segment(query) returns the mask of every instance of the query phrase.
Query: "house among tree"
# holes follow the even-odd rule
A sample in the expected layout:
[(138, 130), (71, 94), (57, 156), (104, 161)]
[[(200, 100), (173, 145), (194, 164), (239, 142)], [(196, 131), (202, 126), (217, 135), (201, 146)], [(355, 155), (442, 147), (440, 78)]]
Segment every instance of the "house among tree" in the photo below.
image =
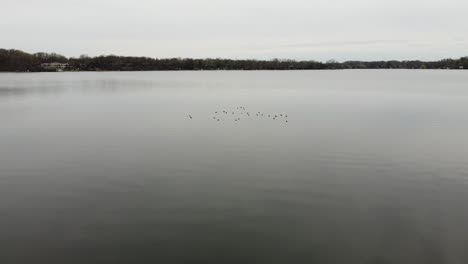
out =
[(53, 62), (51, 63), (43, 63), (41, 64), (41, 68), (48, 71), (62, 71), (68, 67), (70, 65), (67, 63)]

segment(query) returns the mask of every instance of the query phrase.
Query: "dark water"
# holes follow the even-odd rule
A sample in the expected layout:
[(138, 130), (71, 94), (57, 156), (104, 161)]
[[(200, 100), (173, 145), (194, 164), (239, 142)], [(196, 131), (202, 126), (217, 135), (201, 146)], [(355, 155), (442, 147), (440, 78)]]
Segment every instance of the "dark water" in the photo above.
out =
[[(468, 71), (364, 71), (357, 71), (82, 73), (0, 74), (0, 263), (88, 263), (361, 263), (365, 264), (418, 263), (468, 263)], [(241, 114), (240, 105), (251, 113), (266, 113), (262, 116)], [(215, 112), (224, 110), (230, 114), (219, 113), (220, 121), (213, 119)], [(266, 114), (287, 115), (273, 120)]]

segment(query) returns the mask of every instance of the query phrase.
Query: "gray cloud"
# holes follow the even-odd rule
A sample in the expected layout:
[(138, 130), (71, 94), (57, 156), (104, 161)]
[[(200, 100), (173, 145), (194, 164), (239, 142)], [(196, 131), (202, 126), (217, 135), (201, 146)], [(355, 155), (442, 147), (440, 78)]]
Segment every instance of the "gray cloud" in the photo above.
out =
[(381, 44), (402, 43), (408, 43), (408, 40), (361, 40), (359, 41), (326, 41), (320, 42), (298, 43), (281, 44), (270, 46), (247, 46), (250, 48), (264, 49), (291, 48), (297, 48), (320, 47), (339, 47), (360, 46), (377, 45)]
[(83, 53), (91, 55), (109, 54), (136, 55), (158, 57), (220, 57), (243, 58), (271, 58), (276, 57), (325, 60), (331, 58), (340, 60), (353, 59), (435, 59), (468, 55), (468, 44), (464, 36), (468, 30), (468, 24), (465, 19), (468, 1), (464, 0), (293, 0), (286, 1), (272, 0), (101, 0), (41, 0), (2, 0), (1, 34), (0, 47), (21, 49), (32, 52), (39, 51), (54, 51), (70, 56), (77, 56)]

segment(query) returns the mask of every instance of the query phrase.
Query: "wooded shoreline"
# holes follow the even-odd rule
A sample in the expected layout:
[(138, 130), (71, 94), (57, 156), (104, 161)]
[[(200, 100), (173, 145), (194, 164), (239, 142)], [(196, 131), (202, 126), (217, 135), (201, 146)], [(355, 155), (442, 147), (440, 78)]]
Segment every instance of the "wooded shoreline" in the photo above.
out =
[[(468, 69), (468, 57), (463, 57), (459, 59), (447, 59), (436, 61), (421, 61), (417, 60), (399, 61), (395, 60), (387, 61), (351, 61), (339, 62), (331, 60), (326, 62), (320, 62), (312, 60), (307, 60), (299, 61), (286, 59), (258, 60), (250, 59), (244, 60), (224, 59), (218, 58), (214, 59), (210, 58), (203, 59), (181, 58), (170, 58), (158, 59), (146, 57), (139, 57), (108, 55), (93, 57), (83, 55), (78, 58), (70, 58), (54, 53), (36, 53), (32, 54), (17, 50), (12, 50), (0, 49), (0, 72), (31, 72), (66, 71), (166, 71), (189, 70), (321, 70), (352, 69)], [(58, 64), (59, 68), (53, 67)]]

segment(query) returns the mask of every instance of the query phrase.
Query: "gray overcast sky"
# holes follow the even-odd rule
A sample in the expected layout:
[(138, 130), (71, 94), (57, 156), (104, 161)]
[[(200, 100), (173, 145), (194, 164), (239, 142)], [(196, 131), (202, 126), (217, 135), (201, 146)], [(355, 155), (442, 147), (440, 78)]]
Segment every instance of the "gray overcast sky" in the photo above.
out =
[(331, 59), (341, 60), (416, 59), (430, 60), (451, 57), (468, 56), (468, 0), (290, 0), (284, 1), (268, 0), (41, 0), (0, 0), (0, 48), (13, 48), (31, 52), (43, 51), (60, 53), (67, 56), (113, 54), (158, 57), (198, 57), (256, 58), (261, 59), (282, 58), (326, 60)]

